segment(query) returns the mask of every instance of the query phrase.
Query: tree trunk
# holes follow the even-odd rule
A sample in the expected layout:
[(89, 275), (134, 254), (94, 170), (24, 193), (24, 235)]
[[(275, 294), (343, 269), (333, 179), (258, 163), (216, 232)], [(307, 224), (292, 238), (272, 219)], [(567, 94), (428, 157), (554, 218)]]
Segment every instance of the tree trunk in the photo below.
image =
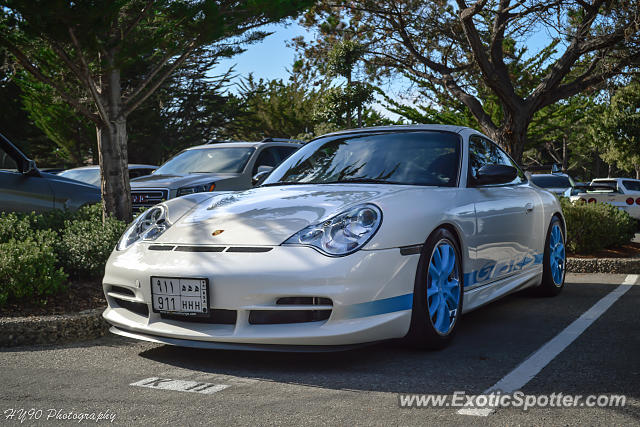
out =
[(498, 144), (515, 160), (517, 164), (521, 164), (523, 154), (526, 141), (526, 127), (520, 126), (514, 128), (504, 127), (492, 132), (488, 132), (489, 136)]
[(101, 125), (97, 130), (98, 148), (99, 152), (101, 176), (101, 186), (103, 202), (103, 219), (112, 214), (118, 219), (128, 222), (132, 220), (130, 187), (128, 171), (128, 158), (126, 120), (123, 107), (120, 70), (113, 66), (113, 61), (107, 58), (110, 67), (107, 72), (104, 80), (106, 84), (103, 93), (103, 99), (105, 103), (105, 108), (110, 123)]
[(562, 156), (563, 154), (562, 161), (562, 170), (565, 174), (566, 173), (568, 168), (568, 158), (567, 135), (563, 136), (563, 145)]
[(130, 222), (132, 218), (130, 190), (128, 171), (127, 136), (126, 129), (126, 119), (121, 118), (113, 122), (110, 127), (104, 126), (97, 129), (97, 134), (101, 175), (101, 186), (103, 202), (103, 219), (111, 213), (117, 218), (126, 222)]
[(640, 164), (638, 164), (634, 165), (634, 166), (636, 174), (636, 178), (634, 179), (640, 179)]

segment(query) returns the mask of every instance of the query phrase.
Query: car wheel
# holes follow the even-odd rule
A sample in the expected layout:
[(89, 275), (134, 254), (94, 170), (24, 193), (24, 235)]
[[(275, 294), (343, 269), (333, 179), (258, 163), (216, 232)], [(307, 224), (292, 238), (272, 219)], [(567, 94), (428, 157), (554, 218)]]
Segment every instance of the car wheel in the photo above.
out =
[(463, 293), (463, 277), (460, 250), (456, 240), (452, 233), (445, 229), (439, 229), (432, 234), (424, 245), (418, 266), (414, 288), (414, 294), (411, 326), (407, 337), (412, 345), (419, 348), (438, 349), (444, 348), (452, 339), (456, 331), (462, 311)]
[(565, 241), (564, 233), (561, 221), (557, 216), (553, 216), (547, 234), (544, 251), (543, 266), (543, 275), (541, 285), (535, 289), (536, 293), (541, 296), (556, 296), (561, 292), (564, 286), (566, 264)]

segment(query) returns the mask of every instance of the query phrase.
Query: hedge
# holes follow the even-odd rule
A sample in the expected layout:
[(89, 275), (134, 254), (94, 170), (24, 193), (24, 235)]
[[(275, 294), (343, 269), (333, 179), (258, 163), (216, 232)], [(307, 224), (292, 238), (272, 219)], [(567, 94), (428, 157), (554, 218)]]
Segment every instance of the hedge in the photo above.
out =
[(64, 289), (69, 277), (76, 279), (100, 279), (104, 273), (104, 267), (111, 252), (126, 227), (125, 223), (109, 216), (103, 224), (101, 205), (92, 205), (73, 212), (56, 210), (38, 214), (0, 213), (0, 306), (11, 300), (18, 300), (26, 298), (43, 298)]
[(608, 247), (623, 245), (631, 241), (637, 229), (637, 221), (626, 212), (606, 203), (588, 203), (580, 202), (572, 203), (566, 198), (561, 198), (561, 203), (567, 227), (567, 240), (566, 247), (568, 252), (576, 254), (590, 254)]

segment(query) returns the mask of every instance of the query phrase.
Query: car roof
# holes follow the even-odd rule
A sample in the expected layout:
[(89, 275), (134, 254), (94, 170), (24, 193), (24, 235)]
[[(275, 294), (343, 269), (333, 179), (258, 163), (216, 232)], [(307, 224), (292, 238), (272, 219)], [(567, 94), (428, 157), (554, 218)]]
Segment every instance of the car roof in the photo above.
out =
[(295, 147), (299, 148), (302, 147), (302, 144), (291, 142), (273, 142), (270, 141), (266, 142), (218, 142), (195, 146), (186, 148), (186, 150), (200, 149), (215, 148), (220, 148), (237, 147), (241, 148), (245, 147), (249, 148), (263, 146), (274, 146)]
[(640, 182), (640, 180), (631, 178), (621, 178), (617, 177), (619, 178), (596, 178), (592, 180), (592, 182), (605, 181), (619, 181), (623, 180), (628, 181), (633, 181)]
[(476, 130), (468, 127), (453, 125), (431, 124), (412, 124), (410, 125), (400, 125), (380, 126), (360, 128), (344, 130), (331, 133), (321, 136), (337, 135), (353, 133), (374, 132), (380, 131), (384, 132), (393, 131), (416, 131), (420, 130), (427, 131), (446, 131), (456, 133), (460, 133), (466, 130), (481, 134)]

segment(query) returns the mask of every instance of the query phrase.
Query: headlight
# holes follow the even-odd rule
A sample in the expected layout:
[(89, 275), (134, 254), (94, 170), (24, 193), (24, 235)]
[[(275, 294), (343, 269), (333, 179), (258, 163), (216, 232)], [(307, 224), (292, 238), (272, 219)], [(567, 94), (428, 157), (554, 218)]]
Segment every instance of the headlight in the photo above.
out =
[(166, 207), (162, 205), (158, 205), (146, 211), (136, 218), (119, 240), (116, 249), (120, 251), (128, 248), (139, 240), (156, 240), (162, 233), (168, 229), (171, 225), (166, 218)]
[(214, 191), (215, 187), (215, 183), (210, 183), (208, 184), (203, 184), (195, 186), (185, 187), (179, 188), (177, 191), (177, 197), (190, 194), (202, 192), (209, 192)]
[(321, 223), (307, 227), (289, 238), (282, 244), (289, 245), (297, 245), (312, 246), (328, 256), (343, 256), (348, 255), (358, 250), (366, 244), (376, 232), (380, 226), (382, 219), (382, 213), (377, 206), (370, 204), (364, 204), (337, 215)]

